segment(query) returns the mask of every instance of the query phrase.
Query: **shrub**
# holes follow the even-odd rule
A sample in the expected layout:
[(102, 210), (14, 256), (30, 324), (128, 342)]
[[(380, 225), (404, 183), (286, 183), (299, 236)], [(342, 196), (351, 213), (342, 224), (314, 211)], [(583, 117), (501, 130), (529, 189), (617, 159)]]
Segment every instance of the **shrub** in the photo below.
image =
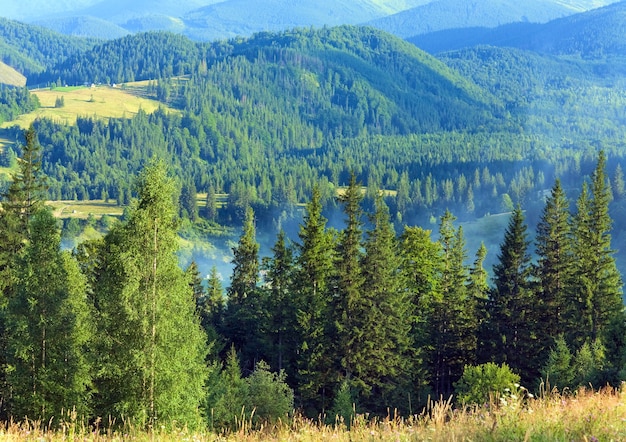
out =
[(264, 421), (275, 422), (280, 419), (287, 418), (289, 414), (293, 411), (294, 401), (294, 395), (292, 390), (285, 381), (286, 376), (283, 370), (278, 373), (271, 372), (268, 364), (261, 360), (256, 366), (254, 372), (246, 379), (247, 387), (247, 410), (254, 410), (253, 419), (254, 422)]
[(502, 395), (505, 391), (509, 391), (515, 389), (519, 382), (520, 376), (512, 372), (507, 364), (498, 365), (492, 362), (475, 366), (465, 366), (463, 374), (459, 381), (454, 384), (459, 402), (463, 404), (480, 404), (489, 402), (491, 396), (495, 396)]

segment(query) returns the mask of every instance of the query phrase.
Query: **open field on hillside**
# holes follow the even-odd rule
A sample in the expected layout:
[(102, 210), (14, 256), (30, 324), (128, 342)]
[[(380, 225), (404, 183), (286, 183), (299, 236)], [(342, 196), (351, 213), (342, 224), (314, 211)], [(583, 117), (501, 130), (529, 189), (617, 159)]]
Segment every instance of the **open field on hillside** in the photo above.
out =
[(100, 200), (92, 200), (90, 201), (50, 201), (46, 204), (51, 207), (55, 216), (55, 217), (63, 219), (72, 217), (76, 218), (87, 219), (91, 213), (96, 219), (100, 218), (104, 215), (121, 216), (123, 212), (123, 207), (118, 206), (114, 199), (107, 202)]
[[(75, 87), (33, 90), (32, 94), (37, 96), (41, 104), (40, 108), (31, 113), (20, 116), (17, 120), (4, 123), (1, 127), (8, 127), (16, 124), (25, 128), (37, 118), (45, 117), (61, 123), (74, 124), (77, 116), (95, 116), (99, 118), (122, 117), (132, 117), (141, 109), (148, 113), (154, 112), (161, 104), (156, 101), (141, 97), (136, 94), (119, 87), (113, 87), (102, 85), (93, 87)], [(64, 107), (55, 107), (56, 100), (62, 98), (64, 102)]]
[(482, 406), (468, 409), (453, 409), (448, 401), (435, 402), (428, 410), (407, 419), (395, 418), (367, 421), (362, 415), (357, 417), (350, 430), (340, 423), (336, 425), (323, 425), (297, 417), (291, 422), (265, 426), (258, 430), (252, 430), (249, 422), (242, 422), (239, 429), (231, 433), (192, 432), (185, 429), (174, 431), (162, 427), (153, 433), (144, 432), (128, 425), (122, 430), (105, 430), (98, 433), (76, 421), (76, 416), (70, 416), (58, 432), (42, 431), (36, 422), (0, 426), (0, 439), (15, 441), (37, 440), (56, 441), (107, 441), (111, 440), (160, 441), (222, 441), (255, 442), (278, 441), (294, 442), (333, 441), (341, 442), (356, 441), (518, 441), (626, 441), (626, 393), (609, 390), (598, 392), (582, 391), (572, 397), (553, 394), (541, 399), (524, 399), (514, 396)]
[(26, 77), (11, 67), (4, 63), (0, 62), (0, 83), (7, 84), (15, 86), (26, 86)]

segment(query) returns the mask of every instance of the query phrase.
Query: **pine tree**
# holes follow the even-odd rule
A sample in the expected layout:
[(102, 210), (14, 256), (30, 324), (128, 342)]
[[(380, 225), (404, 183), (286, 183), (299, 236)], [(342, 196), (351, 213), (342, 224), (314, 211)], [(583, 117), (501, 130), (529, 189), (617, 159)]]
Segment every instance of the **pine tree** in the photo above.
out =
[(91, 383), (91, 367), (87, 355), (92, 334), (90, 309), (86, 302), (86, 280), (79, 270), (77, 262), (67, 252), (60, 252), (60, 238), (55, 219), (48, 210), (43, 209), (31, 215), (31, 239), (26, 247), (24, 256), (19, 262), (17, 271), (19, 282), (15, 295), (9, 300), (6, 312), (8, 373), (7, 380), (11, 388), (11, 411), (14, 416), (20, 418), (24, 416), (58, 424), (64, 418), (63, 413), (73, 409), (82, 417), (89, 416), (89, 398), (88, 389)]
[(471, 320), (475, 315), (473, 310), (474, 304), (467, 292), (466, 287), (468, 272), (464, 264), (466, 254), (462, 228), (455, 229), (453, 223), (456, 218), (447, 210), (441, 218), (439, 233), (439, 242), (441, 246), (441, 268), (439, 290), (432, 299), (432, 307), (428, 320), (431, 331), (431, 339), (433, 350), (429, 357), (435, 392), (447, 396), (451, 394), (452, 386), (461, 376), (465, 365), (473, 363), (476, 350), (476, 330), (471, 327)]
[(411, 318), (413, 313), (408, 295), (402, 285), (399, 250), (395, 233), (391, 223), (388, 209), (380, 193), (375, 199), (375, 212), (371, 218), (372, 227), (367, 233), (367, 238), (364, 244), (365, 254), (362, 260), (363, 278), (364, 282), (359, 299), (355, 302), (351, 313), (354, 317), (352, 334), (359, 337), (355, 344), (353, 382), (364, 392), (371, 409), (383, 410), (389, 406), (399, 406), (398, 402), (393, 404), (390, 395), (407, 386), (410, 363), (409, 357)]
[(361, 265), (362, 251), (362, 211), (360, 206), (362, 198), (360, 185), (356, 182), (356, 177), (352, 174), (348, 188), (339, 198), (346, 216), (346, 225), (341, 233), (337, 247), (337, 254), (336, 277), (332, 304), (337, 343), (335, 350), (340, 372), (336, 374), (338, 382), (342, 377), (351, 381), (355, 373), (361, 356), (358, 350), (360, 340), (364, 338), (356, 325), (357, 313), (355, 309), (360, 302), (363, 285), (363, 274)]
[(138, 202), (132, 208), (127, 222), (113, 228), (106, 236), (100, 254), (100, 263), (96, 275), (94, 296), (99, 315), (99, 374), (96, 380), (96, 413), (100, 416), (129, 419), (138, 424), (153, 428), (157, 421), (165, 425), (176, 422), (192, 426), (198, 424), (200, 405), (204, 395), (203, 387), (207, 373), (205, 358), (207, 351), (206, 336), (201, 328), (189, 279), (178, 266), (177, 247), (178, 206), (175, 202), (175, 187), (162, 162), (154, 162), (144, 170), (137, 181)]
[(539, 367), (536, 360), (535, 349), (537, 328), (536, 301), (530, 291), (531, 274), (530, 257), (528, 250), (527, 228), (522, 211), (519, 205), (514, 209), (505, 232), (504, 240), (500, 248), (498, 262), (494, 267), (494, 280), (495, 286), (491, 296), (491, 326), (494, 339), (495, 363), (506, 363), (521, 375), (524, 382), (533, 381), (537, 378)]
[(287, 245), (285, 232), (281, 230), (272, 251), (273, 255), (263, 260), (263, 267), (266, 271), (265, 282), (269, 291), (268, 304), (270, 319), (269, 330), (272, 335), (272, 353), (277, 356), (276, 365), (279, 371), (286, 370), (293, 375), (294, 374), (292, 358), (295, 354), (297, 344), (295, 340), (296, 326), (296, 319), (295, 306), (290, 291), (292, 286), (293, 258), (292, 249)]
[(554, 337), (561, 333), (567, 333), (563, 328), (564, 318), (566, 314), (566, 298), (568, 290), (568, 284), (571, 280), (571, 271), (574, 265), (571, 244), (569, 202), (562, 188), (559, 180), (557, 180), (547, 200), (540, 220), (537, 226), (536, 245), (537, 263), (533, 270), (538, 283), (536, 293), (540, 317), (538, 319), (538, 338), (536, 352), (541, 355), (540, 359), (547, 357), (547, 353), (554, 343)]
[(572, 308), (572, 322), (580, 326), (570, 342), (576, 349), (586, 340), (593, 341), (602, 337), (607, 327), (623, 308), (622, 293), (622, 281), (616, 266), (611, 245), (611, 237), (610, 233), (612, 222), (609, 212), (610, 196), (605, 173), (606, 161), (605, 154), (601, 150), (592, 178), (590, 196), (584, 186), (578, 201), (576, 214), (573, 221), (574, 249), (576, 260), (572, 286), (575, 290), (575, 297)]
[(266, 359), (270, 353), (267, 332), (269, 324), (269, 315), (266, 309), (267, 303), (267, 292), (258, 286), (260, 273), (259, 252), (259, 245), (256, 239), (256, 231), (254, 223), (254, 211), (249, 207), (247, 210), (242, 234), (236, 247), (233, 248), (233, 270), (230, 287), (226, 290), (228, 297), (222, 333), (230, 344), (234, 345), (241, 355), (241, 363), (243, 368), (247, 370), (253, 370), (257, 360)]
[(326, 220), (323, 216), (319, 186), (313, 188), (311, 199), (307, 205), (299, 233), (300, 242), (297, 246), (296, 268), (293, 280), (293, 295), (296, 299), (297, 331), (298, 346), (297, 377), (300, 390), (300, 395), (305, 402), (305, 410), (314, 409), (311, 415), (316, 415), (327, 406), (326, 400), (332, 390), (329, 386), (330, 371), (332, 366), (330, 356), (332, 347), (330, 306), (328, 286), (334, 271), (334, 240), (331, 232), (326, 230)]

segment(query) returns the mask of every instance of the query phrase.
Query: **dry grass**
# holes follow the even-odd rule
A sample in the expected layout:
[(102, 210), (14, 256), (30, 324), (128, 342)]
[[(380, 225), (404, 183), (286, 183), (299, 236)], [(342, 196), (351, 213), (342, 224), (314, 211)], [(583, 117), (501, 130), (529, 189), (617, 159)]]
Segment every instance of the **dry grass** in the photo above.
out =
[(0, 61), (0, 83), (23, 87), (26, 85), (26, 77), (11, 67)]
[[(31, 92), (40, 99), (41, 107), (35, 111), (28, 114), (21, 115), (17, 120), (6, 122), (0, 127), (6, 127), (16, 125), (26, 128), (37, 118), (48, 118), (54, 121), (66, 124), (75, 124), (77, 116), (87, 117), (92, 116), (99, 118), (107, 118), (132, 117), (141, 109), (148, 113), (154, 112), (161, 104), (157, 101), (141, 97), (136, 94), (117, 87), (115, 88), (104, 85), (93, 87), (42, 89)], [(55, 100), (60, 97), (64, 99), (64, 107), (55, 108)], [(137, 92), (140, 88), (134, 87), (133, 90)]]
[(58, 218), (73, 218), (87, 219), (91, 213), (97, 219), (104, 215), (121, 216), (124, 208), (117, 205), (114, 199), (107, 202), (100, 200), (90, 200), (88, 201), (48, 201), (46, 204), (52, 208), (54, 216)]
[(599, 392), (581, 391), (574, 395), (565, 396), (555, 393), (540, 399), (510, 397), (498, 404), (462, 410), (454, 410), (449, 401), (434, 402), (424, 413), (407, 419), (395, 418), (368, 421), (362, 416), (358, 417), (349, 431), (340, 422), (336, 425), (322, 425), (307, 419), (295, 418), (290, 422), (252, 430), (248, 422), (243, 422), (238, 431), (228, 434), (218, 434), (207, 432), (191, 432), (184, 429), (177, 431), (161, 429), (151, 433), (135, 430), (130, 426), (120, 431), (106, 430), (97, 432), (77, 423), (76, 418), (71, 418), (55, 432), (43, 431), (38, 423), (9, 424), (0, 429), (0, 440), (85, 441), (124, 440), (146, 441), (150, 440), (169, 441), (223, 441), (260, 442), (273, 441), (298, 442), (331, 441), (343, 442), (354, 441), (564, 441), (626, 441), (626, 396), (624, 392), (607, 389)]

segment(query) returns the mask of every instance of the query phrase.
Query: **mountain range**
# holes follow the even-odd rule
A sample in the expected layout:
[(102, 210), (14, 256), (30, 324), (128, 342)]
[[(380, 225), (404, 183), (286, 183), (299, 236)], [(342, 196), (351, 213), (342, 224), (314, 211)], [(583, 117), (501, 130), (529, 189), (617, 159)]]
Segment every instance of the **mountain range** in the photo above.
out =
[(366, 23), (402, 37), (408, 37), (435, 31), (466, 27), (490, 27), (517, 22), (540, 23), (609, 4), (612, 0), (529, 0), (522, 2), (511, 0), (391, 0), (321, 0), (314, 2), (307, 0), (224, 0), (138, 0), (131, 2), (123, 0), (69, 0), (54, 2), (39, 0), (3, 0), (1, 16), (43, 26), (64, 34), (109, 39), (141, 31), (164, 30), (179, 33), (196, 40), (211, 40), (250, 35), (255, 32), (284, 30), (299, 27), (316, 27)]

